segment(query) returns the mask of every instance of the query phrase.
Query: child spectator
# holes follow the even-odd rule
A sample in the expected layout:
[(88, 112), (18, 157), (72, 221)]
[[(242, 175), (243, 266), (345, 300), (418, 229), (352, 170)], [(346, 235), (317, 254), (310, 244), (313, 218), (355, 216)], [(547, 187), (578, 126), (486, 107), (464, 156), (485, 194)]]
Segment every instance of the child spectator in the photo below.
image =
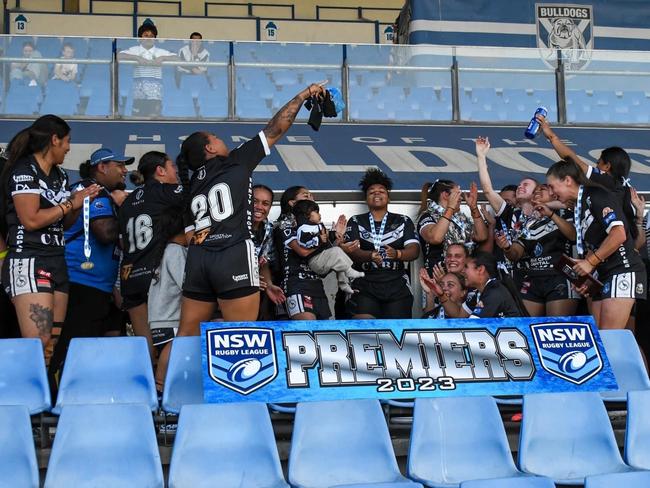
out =
[[(78, 72), (78, 63), (55, 63), (54, 70), (53, 79), (57, 79), (63, 81), (72, 82), (76, 80)], [(71, 44), (67, 43), (62, 46), (61, 59), (73, 59), (75, 55), (74, 47)]]

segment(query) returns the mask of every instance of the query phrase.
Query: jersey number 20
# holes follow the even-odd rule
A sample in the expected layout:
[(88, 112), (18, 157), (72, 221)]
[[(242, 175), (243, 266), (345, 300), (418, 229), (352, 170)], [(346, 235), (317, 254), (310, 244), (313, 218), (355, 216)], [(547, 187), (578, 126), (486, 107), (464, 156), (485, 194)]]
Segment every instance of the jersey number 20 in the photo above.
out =
[[(219, 222), (231, 216), (234, 210), (229, 186), (225, 183), (218, 183), (211, 188), (206, 195), (201, 194), (194, 197), (191, 203), (191, 210), (195, 217), (195, 232), (211, 226), (212, 221)], [(210, 216), (207, 215), (209, 209)]]

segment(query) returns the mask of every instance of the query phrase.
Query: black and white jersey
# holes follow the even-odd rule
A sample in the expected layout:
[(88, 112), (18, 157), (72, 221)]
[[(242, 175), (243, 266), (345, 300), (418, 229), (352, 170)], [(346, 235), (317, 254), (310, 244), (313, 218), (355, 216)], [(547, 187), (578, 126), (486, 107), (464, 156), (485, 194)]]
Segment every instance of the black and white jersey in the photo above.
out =
[(182, 185), (162, 183), (154, 179), (137, 188), (130, 193), (119, 209), (118, 220), (123, 252), (120, 277), (123, 293), (147, 292), (150, 280), (153, 272), (159, 263), (155, 262), (158, 256), (157, 250), (163, 245), (164, 235), (160, 226), (161, 216), (172, 209), (182, 214), (184, 199)]
[(395, 249), (402, 250), (410, 243), (420, 244), (412, 221), (408, 216), (387, 212), (385, 223), (382, 227), (382, 222), (373, 221), (374, 225), (374, 232), (370, 222), (371, 214), (367, 213), (353, 216), (348, 222), (345, 237), (346, 241), (359, 240), (361, 250), (368, 251), (375, 250), (375, 237), (380, 247), (379, 251), (384, 258), (380, 266), (371, 261), (355, 264), (355, 268), (366, 273), (365, 279), (369, 281), (389, 281), (403, 276), (408, 268), (408, 264), (402, 261), (389, 259), (385, 254), (385, 247), (389, 246)]
[(492, 278), (486, 284), (483, 290), (478, 296), (478, 300), (474, 308), (471, 313), (470, 318), (492, 318), (515, 317), (522, 316), (514, 299), (506, 287), (496, 279)]
[(623, 244), (602, 263), (597, 268), (599, 279), (603, 280), (612, 275), (632, 271), (640, 271), (644, 269), (643, 264), (639, 255), (634, 248), (634, 243), (627, 227), (625, 218), (621, 206), (620, 200), (615, 193), (599, 187), (583, 187), (583, 191), (581, 201), (577, 203), (580, 213), (579, 222), (576, 223), (577, 230), (581, 235), (584, 246), (584, 252), (597, 250), (605, 239), (613, 227), (623, 226), (626, 234), (626, 239)]
[(520, 208), (511, 205), (504, 201), (500, 210), (496, 214), (496, 220), (497, 224), (495, 230), (497, 232), (504, 232), (508, 237), (511, 243), (518, 239), (519, 239), (532, 217), (526, 216)]
[(15, 196), (30, 194), (39, 195), (39, 209), (47, 209), (57, 206), (70, 196), (70, 192), (67, 187), (68, 183), (67, 175), (64, 170), (57, 166), (52, 167), (49, 175), (45, 174), (32, 155), (16, 162), (9, 172), (6, 183), (7, 213), (6, 217), (8, 229), (7, 238), (8, 247), (11, 252), (23, 257), (50, 256), (56, 256), (63, 255), (65, 247), (63, 223), (62, 219), (42, 228), (35, 230), (28, 230), (20, 223), (13, 200)]
[(309, 266), (309, 259), (311, 256), (302, 257), (289, 248), (289, 244), (293, 241), (298, 239), (297, 232), (298, 228), (294, 220), (284, 220), (280, 229), (284, 237), (283, 246), (284, 277), (283, 284), (284, 293), (291, 293), (297, 287), (306, 292), (311, 292), (314, 288), (318, 290), (322, 289), (322, 284), (321, 279), (318, 274), (311, 270)]
[(474, 232), (474, 225), (472, 220), (461, 212), (457, 212), (451, 217), (448, 229), (440, 244), (432, 244), (426, 241), (422, 236), (422, 230), (426, 227), (432, 225), (436, 225), (440, 220), (445, 211), (444, 207), (430, 202), (427, 211), (421, 214), (417, 221), (417, 233), (421, 244), (424, 262), (424, 266), (427, 270), (431, 271), (434, 265), (444, 260), (444, 255), (447, 247), (451, 244), (462, 243), (465, 245), (473, 245), (472, 237)]
[[(562, 254), (570, 255), (572, 243), (564, 236), (554, 221), (549, 217), (544, 217), (540, 219), (529, 219), (525, 224), (517, 241), (525, 250), (525, 256), (515, 264), (515, 269), (523, 271), (528, 275), (556, 274), (557, 272), (553, 267)], [(555, 213), (567, 221), (573, 223), (573, 214), (569, 211), (561, 209)]]
[(262, 159), (271, 153), (264, 133), (261, 130), (257, 136), (230, 152), (227, 157), (215, 157), (205, 162), (207, 163), (193, 173), (190, 183), (190, 191), (191, 197), (189, 221), (187, 230), (194, 230), (193, 244), (205, 246), (213, 250), (221, 250), (252, 238), (252, 172)]

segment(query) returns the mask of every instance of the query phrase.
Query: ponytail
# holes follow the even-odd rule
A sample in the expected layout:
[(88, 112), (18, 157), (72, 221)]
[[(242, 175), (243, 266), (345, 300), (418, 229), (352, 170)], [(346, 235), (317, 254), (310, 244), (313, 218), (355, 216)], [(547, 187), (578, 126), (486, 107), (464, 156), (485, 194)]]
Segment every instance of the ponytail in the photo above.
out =
[(91, 178), (92, 174), (94, 173), (92, 165), (90, 164), (90, 160), (87, 160), (80, 164), (79, 168), (79, 172), (80, 176), (82, 179)]
[(280, 203), (280, 208), (281, 216), (292, 214), (292, 208), (289, 202), (295, 199), (301, 189), (306, 188), (303, 186), (291, 186), (285, 190), (281, 196)]
[(429, 191), (434, 183), (429, 182), (425, 182), (421, 187), (420, 200), (420, 206), (418, 211), (418, 215), (424, 213), (428, 208)]
[(427, 182), (422, 186), (421, 193), (419, 214), (426, 211), (428, 207), (428, 200), (438, 204), (440, 200), (440, 197), (443, 192), (451, 190), (458, 185), (454, 181), (446, 179), (438, 179), (433, 183)]
[(129, 175), (130, 180), (134, 185), (139, 186), (143, 185), (145, 181), (144, 177), (140, 171), (136, 170), (132, 170)]

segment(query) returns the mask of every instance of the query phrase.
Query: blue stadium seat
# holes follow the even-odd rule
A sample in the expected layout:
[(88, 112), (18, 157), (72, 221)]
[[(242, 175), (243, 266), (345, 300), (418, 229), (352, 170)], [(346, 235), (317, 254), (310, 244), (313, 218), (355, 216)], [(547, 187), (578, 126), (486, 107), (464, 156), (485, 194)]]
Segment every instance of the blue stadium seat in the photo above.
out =
[(503, 478), (467, 481), (460, 484), (460, 488), (555, 488), (555, 484), (550, 478), (533, 476), (527, 476), (523, 477), (519, 477)]
[(16, 115), (32, 115), (38, 112), (38, 107), (42, 100), (42, 92), (40, 86), (32, 86), (26, 85), (19, 81), (13, 80), (10, 85), (5, 100), (4, 113)]
[(52, 79), (48, 81), (45, 92), (45, 97), (41, 109), (41, 113), (53, 113), (63, 116), (76, 114), (78, 110), (79, 98), (79, 89), (75, 83)]
[(62, 410), (48, 465), (45, 483), (46, 488), (62, 488), (95, 486), (124, 488), (163, 487), (163, 475), (152, 415), (146, 405), (67, 405)]
[(228, 103), (227, 94), (220, 91), (215, 90), (209, 92), (207, 96), (198, 99), (197, 101), (199, 105), (199, 113), (200, 117), (211, 118), (226, 118), (228, 115)]
[(215, 488), (289, 488), (284, 479), (275, 441), (275, 437), (266, 405), (262, 403), (247, 402), (226, 404), (185, 405), (181, 410), (170, 466), (169, 481), (169, 488)]
[(264, 100), (257, 98), (237, 95), (236, 116), (240, 118), (253, 118), (268, 119), (274, 114), (269, 108)]
[(196, 112), (192, 95), (189, 91), (185, 91), (174, 88), (165, 89), (162, 105), (162, 115), (165, 117), (182, 117), (191, 118), (196, 117)]
[(599, 394), (594, 392), (572, 392), (525, 395), (519, 449), (519, 467), (523, 472), (550, 477), (557, 483), (571, 485), (581, 485), (586, 476), (630, 471), (621, 458), (607, 412)]
[(183, 405), (203, 403), (203, 385), (201, 351), (201, 344), (200, 337), (178, 337), (173, 340), (164, 387), (162, 402), (162, 407), (166, 412), (178, 414)]
[(112, 56), (112, 40), (105, 38), (102, 39), (98, 38), (90, 38), (89, 41), (89, 48), (88, 57), (91, 59), (110, 59)]
[(594, 476), (590, 476), (585, 479), (585, 488), (648, 488), (650, 485), (650, 472), (646, 471), (640, 471), (642, 472), (619, 473)]
[(62, 43), (60, 38), (54, 37), (44, 37), (39, 39), (36, 48), (41, 54), (43, 58), (59, 58), (61, 55), (62, 47)]
[(410, 478), (417, 480), (430, 487), (458, 487), (461, 482), (476, 479), (515, 477), (522, 474), (516, 468), (510, 450), (504, 427), (495, 400), (490, 397), (448, 397), (450, 398), (416, 399), (408, 462), (408, 473)]
[(30, 414), (36, 414), (51, 409), (51, 398), (44, 360), (42, 341), (37, 338), (23, 338), (19, 339), (0, 339), (0, 405), (21, 405), (26, 406)]
[(628, 394), (628, 410), (625, 445), (625, 460), (628, 465), (639, 469), (650, 470), (650, 390), (644, 390), (642, 391), (630, 391)]
[(193, 98), (210, 97), (211, 86), (209, 85), (207, 76), (203, 75), (182, 75), (180, 79), (180, 89), (183, 91), (189, 92)]
[(605, 401), (626, 402), (628, 391), (637, 390), (650, 390), (650, 382), (640, 350), (632, 331), (625, 330), (604, 330), (600, 331), (606, 354), (610, 362), (615, 377), (619, 387), (617, 391), (605, 391), (600, 394)]
[(91, 93), (84, 113), (88, 116), (111, 116), (111, 100), (109, 99), (107, 94), (93, 94)]
[[(289, 461), (289, 480), (294, 488), (323, 488), (333, 486), (357, 484), (364, 485), (386, 483), (382, 486), (402, 486), (414, 488), (421, 485), (406, 480), (400, 473), (383, 412), (378, 400), (350, 400), (346, 401), (334, 401), (299, 403), (296, 412)], [(394, 485), (390, 483), (402, 483)]]
[(29, 413), (26, 407), (22, 405), (13, 405), (9, 406), (0, 406), (0, 474), (0, 488), (14, 488), (18, 487), (39, 488), (39, 475), (34, 444), (32, 429)]
[(56, 404), (52, 411), (56, 414), (60, 413), (62, 408), (69, 405), (92, 404), (145, 404), (153, 411), (159, 407), (148, 348), (145, 337), (114, 337), (112, 338), (78, 338), (72, 339), (66, 358), (65, 366), (60, 383)]

